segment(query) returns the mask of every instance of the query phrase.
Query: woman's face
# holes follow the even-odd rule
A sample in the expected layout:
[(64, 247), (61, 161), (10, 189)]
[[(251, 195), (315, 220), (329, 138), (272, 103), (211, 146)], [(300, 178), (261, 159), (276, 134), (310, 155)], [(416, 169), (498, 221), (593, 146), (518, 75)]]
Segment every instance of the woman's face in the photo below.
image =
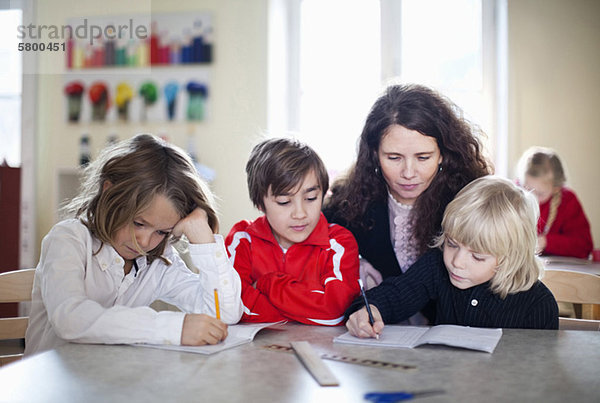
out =
[(427, 136), (399, 125), (395, 124), (388, 128), (381, 141), (378, 152), (379, 165), (390, 192), (396, 201), (406, 205), (413, 205), (417, 199), (429, 186), (439, 169), (439, 165), (443, 159), (435, 138)]

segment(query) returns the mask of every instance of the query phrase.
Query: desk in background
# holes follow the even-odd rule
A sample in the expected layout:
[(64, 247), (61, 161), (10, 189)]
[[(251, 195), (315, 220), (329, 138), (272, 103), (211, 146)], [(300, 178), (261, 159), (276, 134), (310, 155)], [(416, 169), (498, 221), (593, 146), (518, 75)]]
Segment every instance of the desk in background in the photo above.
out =
[(553, 256), (540, 256), (544, 264), (545, 268), (549, 269), (562, 270), (575, 271), (598, 275), (600, 275), (600, 262), (594, 262), (590, 260), (569, 257)]
[[(519, 402), (532, 401), (555, 402), (597, 402), (600, 395), (600, 332), (506, 329), (494, 353), (490, 354), (441, 346), (426, 346), (413, 349), (395, 349), (333, 344), (332, 339), (346, 330), (340, 326), (335, 328), (288, 324), (274, 329), (265, 329), (258, 333), (253, 342), (211, 356), (127, 346), (89, 345), (70, 344), (0, 369), (0, 401), (47, 402), (181, 402), (194, 401), (217, 402), (362, 402), (364, 393), (377, 391), (445, 389), (445, 394), (420, 398), (417, 402)], [(318, 352), (415, 365), (417, 370), (403, 371), (375, 368), (325, 360), (340, 382), (340, 387), (320, 387), (293, 354), (271, 351), (260, 347), (272, 344), (285, 344), (297, 340), (308, 340)]]

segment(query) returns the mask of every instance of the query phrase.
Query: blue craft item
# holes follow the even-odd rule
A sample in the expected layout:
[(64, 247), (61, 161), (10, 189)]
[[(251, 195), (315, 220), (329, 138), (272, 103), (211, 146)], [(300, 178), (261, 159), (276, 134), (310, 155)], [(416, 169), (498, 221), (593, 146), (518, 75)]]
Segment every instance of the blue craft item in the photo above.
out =
[(188, 45), (186, 45), (181, 47), (181, 62), (184, 63), (190, 63), (192, 59), (192, 46)]
[(165, 97), (167, 105), (168, 120), (173, 120), (175, 116), (176, 100), (179, 87), (178, 83), (174, 81), (171, 81), (165, 85), (164, 90)]
[(192, 81), (187, 84), (186, 88), (189, 95), (188, 105), (187, 112), (187, 116), (188, 120), (197, 120), (199, 121), (204, 119), (205, 111), (205, 99), (207, 98), (208, 92), (207, 87), (203, 84), (196, 82)]
[(196, 36), (198, 37), (194, 37), (193, 42), (192, 49), (193, 55), (193, 59), (192, 61), (196, 63), (204, 61), (202, 59), (202, 52), (204, 44), (203, 45), (203, 40), (202, 36)]

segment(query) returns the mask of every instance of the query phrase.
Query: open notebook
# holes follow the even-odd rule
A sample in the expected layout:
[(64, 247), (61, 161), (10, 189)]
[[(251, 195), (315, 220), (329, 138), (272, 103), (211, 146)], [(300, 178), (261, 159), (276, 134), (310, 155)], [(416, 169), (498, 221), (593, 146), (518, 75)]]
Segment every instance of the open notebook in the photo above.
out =
[(386, 325), (379, 339), (354, 337), (347, 332), (340, 336), (334, 338), (334, 342), (373, 346), (413, 348), (425, 344), (440, 344), (492, 353), (499, 341), (502, 335), (502, 329), (497, 329), (470, 327), (451, 325), (440, 325), (432, 327), (423, 327), (392, 325)]
[(230, 325), (228, 328), (228, 336), (224, 341), (215, 345), (192, 346), (174, 345), (145, 344), (141, 343), (132, 344), (132, 346), (153, 348), (160, 349), (195, 353), (209, 355), (250, 342), (252, 341), (257, 333), (264, 328), (278, 324), (285, 323), (284, 321), (279, 322), (252, 324), (244, 324)]

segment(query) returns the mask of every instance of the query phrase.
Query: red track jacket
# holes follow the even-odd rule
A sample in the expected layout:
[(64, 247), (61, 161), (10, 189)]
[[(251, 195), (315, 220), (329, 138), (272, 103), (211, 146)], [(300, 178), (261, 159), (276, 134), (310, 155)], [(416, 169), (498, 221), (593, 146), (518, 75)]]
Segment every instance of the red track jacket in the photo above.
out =
[(292, 245), (285, 254), (273, 235), (267, 219), (263, 216), (252, 222), (246, 220), (238, 222), (231, 230), (225, 241), (227, 251), (242, 281), (242, 298), (244, 306), (242, 321), (253, 322), (271, 322), (283, 320), (292, 320), (307, 324), (336, 325), (343, 323), (345, 310), (359, 293), (358, 279), (359, 273), (358, 246), (352, 234), (341, 226), (328, 223), (322, 213), (318, 224), (310, 235), (305, 241)]

